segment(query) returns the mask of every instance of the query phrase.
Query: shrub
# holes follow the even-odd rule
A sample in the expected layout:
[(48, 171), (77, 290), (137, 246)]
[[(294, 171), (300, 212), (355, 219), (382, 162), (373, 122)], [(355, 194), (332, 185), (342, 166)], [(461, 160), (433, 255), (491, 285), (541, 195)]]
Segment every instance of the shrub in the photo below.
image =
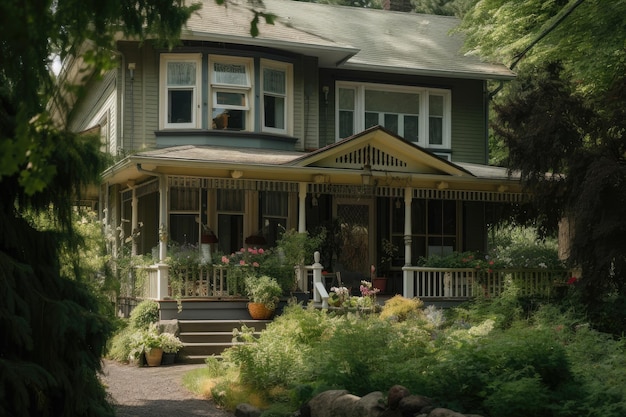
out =
[(385, 302), (380, 315), (380, 319), (388, 319), (392, 318), (398, 321), (403, 321), (412, 316), (418, 316), (422, 314), (421, 309), (423, 305), (423, 302), (417, 298), (409, 299), (399, 295), (396, 295)]
[(147, 329), (151, 324), (159, 321), (159, 306), (157, 302), (153, 300), (143, 300), (134, 308), (130, 315), (129, 322), (131, 328), (138, 329)]

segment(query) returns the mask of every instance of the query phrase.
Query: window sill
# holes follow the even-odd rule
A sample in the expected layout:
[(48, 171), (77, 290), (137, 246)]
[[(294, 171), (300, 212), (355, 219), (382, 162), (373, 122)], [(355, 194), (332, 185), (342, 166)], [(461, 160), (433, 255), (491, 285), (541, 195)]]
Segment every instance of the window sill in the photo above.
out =
[(182, 130), (167, 129), (163, 130), (155, 131), (156, 143), (159, 148), (184, 145), (213, 146), (234, 147), (245, 147), (263, 149), (285, 150), (294, 151), (297, 138), (285, 135), (260, 132), (254, 132), (235, 130), (186, 129)]

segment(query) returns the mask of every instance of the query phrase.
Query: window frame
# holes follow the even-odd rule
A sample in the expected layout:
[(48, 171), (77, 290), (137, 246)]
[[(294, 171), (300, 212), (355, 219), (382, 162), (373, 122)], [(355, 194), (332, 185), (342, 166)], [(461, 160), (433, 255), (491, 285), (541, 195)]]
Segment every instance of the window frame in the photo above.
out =
[[(260, 76), (260, 102), (261, 110), (260, 119), (260, 124), (262, 131), (271, 133), (288, 134), (292, 134), (293, 130), (293, 102), (294, 98), (293, 85), (293, 64), (289, 63), (265, 59), (261, 59), (259, 72)], [(264, 89), (264, 69), (269, 69), (281, 71), (285, 72), (285, 94), (280, 96), (285, 98), (284, 115), (285, 128), (278, 128), (270, 127), (265, 125), (265, 102), (264, 98), (266, 93)], [(271, 95), (278, 95), (272, 92)]]
[[(244, 111), (245, 116), (244, 121), (245, 128), (240, 131), (254, 131), (254, 65), (253, 58), (247, 57), (208, 54), (208, 62), (208, 108), (207, 110), (208, 114), (209, 128), (219, 130), (213, 126), (213, 109), (217, 107), (229, 110), (239, 110)], [(224, 83), (219, 83), (215, 79), (214, 63), (242, 65), (246, 68), (246, 85), (239, 85)], [(234, 93), (238, 92), (244, 94), (246, 98), (246, 103), (242, 105), (223, 104), (218, 106), (217, 101), (217, 96), (218, 92)]]
[[(202, 72), (202, 53), (164, 53), (160, 55), (160, 86), (161, 84), (159, 112), (160, 114), (160, 127), (163, 129), (194, 129), (200, 127), (201, 119), (200, 112)], [(194, 62), (196, 70), (195, 84), (191, 85), (192, 93), (192, 99), (191, 122), (187, 123), (174, 123), (168, 122), (169, 98), (170, 87), (168, 84), (168, 62)], [(184, 89), (180, 85), (178, 88), (173, 87), (170, 89)]]
[[(340, 136), (340, 110), (339, 106), (340, 96), (340, 89), (354, 90), (355, 94), (353, 125), (353, 135), (364, 130), (365, 130), (365, 92), (368, 90), (375, 90), (389, 92), (395, 92), (419, 94), (418, 137), (418, 141), (413, 143), (426, 148), (437, 149), (451, 149), (451, 90), (443, 89), (411, 86), (356, 82), (348, 81), (338, 81), (335, 86), (335, 106), (336, 112), (335, 123), (336, 141), (343, 140)], [(429, 122), (430, 118), (429, 107), (429, 95), (443, 96), (442, 144), (431, 144), (429, 141)]]

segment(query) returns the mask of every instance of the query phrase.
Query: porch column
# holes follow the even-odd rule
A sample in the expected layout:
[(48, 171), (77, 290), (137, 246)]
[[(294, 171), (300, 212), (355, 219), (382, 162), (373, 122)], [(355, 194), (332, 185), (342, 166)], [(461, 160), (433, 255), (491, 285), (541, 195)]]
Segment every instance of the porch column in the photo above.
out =
[[(406, 187), (404, 197), (405, 209), (404, 232), (405, 266), (410, 266), (412, 255), (411, 246), (412, 240), (411, 236), (412, 232), (412, 218), (411, 214), (412, 196), (412, 187)], [(412, 298), (414, 293), (413, 273), (409, 271), (403, 271), (403, 295), (408, 298)]]
[(137, 255), (137, 242), (136, 238), (138, 230), (138, 200), (136, 192), (135, 181), (129, 181), (128, 185), (131, 189), (131, 251), (131, 255), (133, 256)]
[(167, 181), (167, 177), (164, 175), (158, 175), (159, 183), (159, 247), (159, 262), (163, 263), (167, 256), (167, 248), (169, 224), (167, 214), (168, 204)]
[(298, 232), (302, 233), (306, 233), (306, 205), (307, 187), (306, 183), (301, 182), (299, 185), (299, 207), (298, 205), (299, 212)]

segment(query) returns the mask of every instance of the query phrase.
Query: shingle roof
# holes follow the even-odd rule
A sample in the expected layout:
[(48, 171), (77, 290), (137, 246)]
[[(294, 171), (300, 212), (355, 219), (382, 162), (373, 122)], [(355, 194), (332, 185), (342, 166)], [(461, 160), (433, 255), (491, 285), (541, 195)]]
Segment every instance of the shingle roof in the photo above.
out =
[(249, 31), (252, 14), (249, 3), (244, 0), (229, 0), (227, 7), (216, 5), (214, 0), (203, 0), (203, 8), (189, 20), (184, 38), (209, 40), (265, 46), (274, 46), (294, 52), (317, 56), (321, 67), (337, 67), (349, 69), (467, 78), (490, 79), (512, 79), (515, 74), (503, 65), (482, 62), (478, 57), (462, 53), (463, 36), (452, 31), (460, 21), (454, 17), (398, 12), (284, 0), (263, 0), (264, 10), (277, 16), (274, 26), (260, 22), (260, 34), (256, 39), (250, 36)]

